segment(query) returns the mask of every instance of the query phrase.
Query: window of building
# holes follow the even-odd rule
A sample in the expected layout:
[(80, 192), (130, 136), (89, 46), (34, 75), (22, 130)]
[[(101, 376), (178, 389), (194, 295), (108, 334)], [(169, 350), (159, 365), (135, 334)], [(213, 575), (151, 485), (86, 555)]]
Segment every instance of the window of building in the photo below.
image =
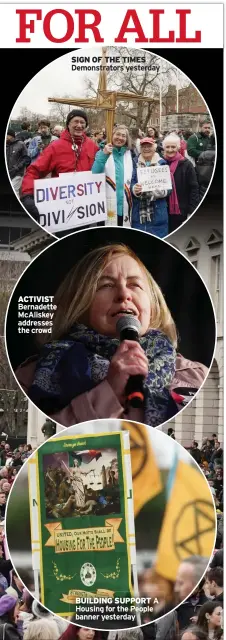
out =
[(1, 227), (0, 230), (0, 247), (7, 246), (7, 248), (10, 244), (10, 228), (8, 227)]
[(10, 230), (10, 242), (13, 242), (21, 237), (21, 229), (18, 227), (11, 227)]
[(211, 294), (216, 314), (217, 323), (218, 322), (220, 321), (220, 300), (221, 278), (221, 255), (219, 254), (211, 257)]

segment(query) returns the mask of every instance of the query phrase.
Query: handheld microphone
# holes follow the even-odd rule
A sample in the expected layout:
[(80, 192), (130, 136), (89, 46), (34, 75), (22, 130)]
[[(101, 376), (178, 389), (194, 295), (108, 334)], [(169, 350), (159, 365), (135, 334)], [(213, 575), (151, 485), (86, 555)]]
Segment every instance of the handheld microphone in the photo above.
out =
[[(116, 330), (120, 338), (120, 343), (124, 340), (133, 340), (139, 342), (139, 336), (141, 325), (139, 321), (135, 316), (129, 315), (122, 315), (118, 320), (116, 324)], [(125, 393), (128, 406), (129, 405), (136, 408), (141, 408), (144, 404), (144, 396), (143, 383), (144, 377), (141, 375), (130, 376), (125, 389)]]

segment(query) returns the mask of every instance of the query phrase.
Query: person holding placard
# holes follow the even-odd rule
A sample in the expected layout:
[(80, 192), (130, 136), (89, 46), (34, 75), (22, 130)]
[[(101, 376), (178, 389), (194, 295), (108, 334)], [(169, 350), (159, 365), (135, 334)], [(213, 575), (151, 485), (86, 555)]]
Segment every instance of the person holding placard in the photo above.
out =
[(26, 210), (31, 214), (33, 218), (39, 222), (39, 212), (34, 201), (34, 181), (47, 177), (50, 173), (53, 178), (59, 176), (59, 174), (87, 171), (91, 170), (98, 147), (94, 141), (87, 137), (86, 132), (88, 125), (88, 120), (86, 112), (79, 109), (74, 109), (67, 114), (65, 130), (61, 133), (60, 138), (52, 142), (44, 149), (40, 155), (29, 167), (24, 176), (22, 184), (22, 195), (21, 200)]
[(152, 189), (148, 191), (139, 182), (138, 176), (140, 168), (166, 165), (166, 161), (162, 159), (156, 151), (157, 145), (153, 138), (146, 137), (140, 140), (141, 153), (138, 157), (134, 159), (134, 166), (131, 184), (131, 189), (133, 201), (132, 216), (132, 228), (148, 232), (158, 237), (163, 238), (168, 235), (168, 216), (167, 203), (166, 199), (169, 192), (168, 188), (163, 188), (156, 181), (156, 186)]
[(177, 229), (182, 223), (186, 221), (187, 217), (195, 211), (200, 201), (199, 192), (199, 187), (195, 170), (189, 159), (183, 157), (179, 151), (181, 143), (180, 137), (175, 134), (168, 134), (163, 141), (163, 156), (169, 166), (172, 180), (172, 190), (168, 200), (169, 224), (169, 233), (170, 233)]

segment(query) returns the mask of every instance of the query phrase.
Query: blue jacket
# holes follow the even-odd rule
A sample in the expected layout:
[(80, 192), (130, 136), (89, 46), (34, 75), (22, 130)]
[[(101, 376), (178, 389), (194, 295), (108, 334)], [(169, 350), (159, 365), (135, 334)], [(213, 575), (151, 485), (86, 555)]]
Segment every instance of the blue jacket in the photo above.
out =
[[(120, 148), (113, 147), (113, 151), (112, 151), (115, 167), (116, 196), (117, 204), (117, 216), (123, 216), (124, 192), (124, 155), (128, 148), (124, 146)], [(92, 173), (104, 173), (106, 163), (110, 156), (106, 154), (101, 150), (97, 152), (92, 169)]]
[[(145, 231), (154, 235), (158, 237), (163, 238), (168, 235), (168, 211), (166, 198), (160, 198), (153, 201), (153, 216), (151, 222), (141, 223), (140, 220), (139, 209), (140, 211), (140, 198), (133, 194), (133, 186), (138, 183), (137, 172), (138, 158), (134, 158), (133, 163), (133, 171), (131, 185), (132, 201), (133, 199), (132, 216), (131, 227), (140, 230)], [(166, 164), (165, 159), (160, 159), (158, 163), (160, 165)]]
[[(31, 162), (33, 162), (40, 156), (41, 152), (38, 145), (42, 140), (41, 139), (41, 135), (38, 135), (31, 139), (31, 140), (28, 147), (28, 154), (31, 159)], [(52, 142), (59, 139), (55, 136), (50, 134), (48, 137), (49, 139), (45, 147)], [(47, 142), (47, 137), (46, 140)]]

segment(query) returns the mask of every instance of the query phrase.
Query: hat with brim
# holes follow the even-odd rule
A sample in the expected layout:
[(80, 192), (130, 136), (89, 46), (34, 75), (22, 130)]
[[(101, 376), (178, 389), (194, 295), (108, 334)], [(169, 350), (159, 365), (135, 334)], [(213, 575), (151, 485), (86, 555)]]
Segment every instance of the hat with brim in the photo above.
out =
[(155, 140), (153, 138), (145, 137), (146, 138), (142, 138), (140, 141), (140, 143), (141, 145), (145, 143), (148, 144), (152, 145), (155, 144)]

